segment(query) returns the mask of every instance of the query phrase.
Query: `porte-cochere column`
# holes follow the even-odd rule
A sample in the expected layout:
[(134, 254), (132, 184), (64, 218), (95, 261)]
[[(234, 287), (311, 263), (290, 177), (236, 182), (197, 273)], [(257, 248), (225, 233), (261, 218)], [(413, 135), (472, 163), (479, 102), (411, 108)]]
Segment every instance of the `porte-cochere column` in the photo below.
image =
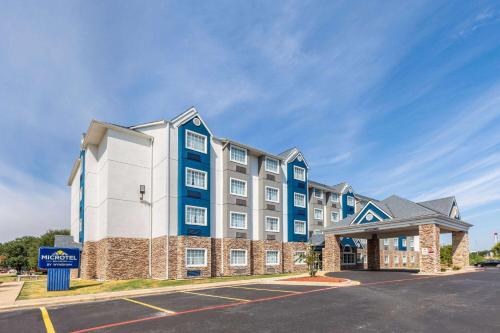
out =
[(420, 273), (436, 273), (440, 271), (440, 227), (435, 224), (427, 224), (423, 225), (419, 225), (420, 253)]
[(340, 237), (332, 234), (325, 234), (325, 243), (324, 247), (322, 251), (322, 259), (323, 271), (334, 272), (340, 271), (340, 262), (341, 248)]
[(452, 232), (452, 258), (453, 266), (457, 267), (462, 268), (469, 266), (469, 239), (468, 232), (462, 231)]
[(379, 236), (375, 234), (370, 237), (372, 238), (367, 240), (367, 266), (368, 270), (380, 270), (380, 241), (378, 237)]

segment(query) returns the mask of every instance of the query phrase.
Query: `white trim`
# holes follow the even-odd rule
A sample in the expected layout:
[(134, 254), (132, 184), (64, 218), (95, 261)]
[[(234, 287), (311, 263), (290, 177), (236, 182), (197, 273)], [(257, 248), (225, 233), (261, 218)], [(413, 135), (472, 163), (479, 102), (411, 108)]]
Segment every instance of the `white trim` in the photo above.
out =
[[(320, 189), (316, 188), (313, 188), (313, 196), (318, 199), (323, 199), (324, 191)], [(318, 191), (320, 192), (320, 196), (317, 196), (316, 193)]]
[[(207, 209), (208, 208), (204, 207), (189, 205), (185, 205), (185, 212), (184, 219), (184, 223), (188, 225), (207, 226)], [(187, 220), (187, 209), (190, 208), (200, 209), (204, 210), (204, 224), (188, 223)]]
[[(247, 213), (234, 211), (230, 211), (229, 222), (229, 227), (230, 229), (247, 230), (248, 226), (247, 221)], [(238, 214), (244, 215), (245, 217), (245, 227), (241, 228), (232, 226), (231, 224), (232, 220), (232, 215), (233, 213)]]
[[(372, 211), (372, 214), (379, 218), (380, 220), (380, 222), (385, 221), (391, 220), (393, 219), (392, 216), (382, 209), (372, 201), (368, 201), (368, 202), (359, 212), (355, 214), (353, 219), (352, 220), (351, 224), (353, 224), (355, 223), (354, 222), (363, 211), (367, 208), (369, 204), (371, 204), (377, 208), (389, 217), (389, 219), (383, 219)], [(367, 213), (366, 211), (362, 219), (360, 220), (362, 220)], [(368, 208), (368, 212), (372, 210)], [(359, 224), (359, 223), (360, 222), (356, 223), (354, 224)], [(356, 200), (354, 200), (355, 202), (356, 204)]]
[[(190, 129), (185, 129), (185, 145), (184, 143), (185, 148), (190, 150), (202, 153), (207, 154), (208, 141), (208, 137), (205, 135), (194, 131), (188, 130)], [(195, 134), (193, 135), (198, 135), (204, 137), (205, 140), (203, 152), (202, 150), (200, 150), (188, 147), (187, 145), (188, 141), (187, 139), (188, 133)]]
[[(333, 203), (339, 203), (340, 199), (340, 197), (338, 193), (332, 192), (331, 191), (330, 200)], [(334, 194), (337, 198), (338, 199), (334, 201), (333, 198)]]
[[(306, 208), (307, 203), (306, 202), (306, 195), (303, 194), (298, 192), (294, 192), (294, 206), (297, 207), (302, 208)], [(304, 198), (304, 205), (302, 206), (296, 205), (295, 200), (295, 196), (298, 195), (305, 197)]]
[(297, 263), (295, 259), (295, 258), (298, 252), (299, 253), (303, 253), (305, 257), (306, 253), (306, 251), (298, 250), (300, 251), (294, 251), (293, 256), (293, 261), (294, 265), (306, 265), (307, 263), (306, 264), (305, 260), (302, 262)]
[[(307, 234), (307, 222), (303, 220), (294, 220), (294, 234), (305, 235)], [(295, 224), (296, 222), (303, 223), (304, 225), (304, 231), (303, 233), (299, 232), (296, 231), (296, 227)]]
[[(229, 158), (231, 162), (232, 162), (247, 166), (246, 165), (248, 164), (248, 150), (245, 148), (240, 147), (236, 145), (230, 144), (229, 154)], [(243, 162), (237, 161), (232, 159), (232, 155), (231, 152), (233, 148), (239, 149), (243, 151), (245, 151), (245, 161)]]
[[(275, 216), (265, 216), (264, 220), (265, 224), (264, 227), (266, 232), (272, 232), (279, 233), (280, 231), (280, 218)], [(278, 221), (277, 226), (277, 230), (269, 230), (267, 227), (267, 222), (268, 218), (270, 218), (277, 219)]]
[[(334, 222), (335, 223), (339, 222), (340, 215), (338, 211), (331, 211), (330, 222)], [(335, 219), (334, 220), (332, 214), (334, 214), (334, 213), (337, 214), (337, 218)]]
[[(267, 250), (265, 251), (266, 255), (265, 260), (265, 265), (268, 266), (275, 266), (280, 265), (281, 260), (280, 259), (280, 251), (278, 250)], [(270, 252), (277, 252), (278, 255), (277, 256), (278, 262), (276, 263), (268, 263), (268, 253)]]
[[(229, 186), (229, 193), (232, 195), (243, 197), (247, 197), (248, 185), (247, 181), (242, 179), (236, 178), (234, 178), (230, 177)], [(231, 189), (231, 183), (233, 180), (240, 181), (245, 183), (245, 191), (244, 195), (233, 193)]]
[[(379, 221), (370, 222), (372, 223), (384, 221), (381, 217), (370, 209), (368, 209), (362, 216), (360, 220), (361, 221), (366, 218), (366, 215), (371, 214), (375, 217), (379, 219)], [(355, 224), (360, 224), (360, 222), (358, 222)], [(353, 221), (355, 220), (354, 218)]]
[[(189, 268), (196, 267), (207, 267), (208, 264), (207, 259), (207, 254), (208, 252), (206, 248), (186, 248), (185, 251), (185, 267)], [(200, 265), (189, 265), (187, 264), (188, 260), (187, 261), (188, 255), (187, 257), (188, 250), (203, 250), (204, 252), (204, 264)]]
[[(265, 171), (277, 174), (281, 173), (280, 172), (280, 161), (276, 159), (266, 156), (264, 161)], [(269, 170), (267, 167), (267, 160), (272, 160), (277, 162), (278, 163), (277, 170), (275, 171), (273, 170)]]
[[(244, 267), (248, 266), (248, 253), (247, 249), (230, 249), (229, 266), (234, 267)], [(231, 263), (232, 253), (234, 251), (244, 251), (245, 253), (245, 263), (243, 264), (233, 264)]]
[[(324, 218), (324, 210), (321, 208), (314, 208), (313, 212), (313, 216), (315, 220), (323, 220)], [(317, 218), (316, 216), (316, 212), (318, 211), (321, 211), (321, 218)]]
[[(208, 173), (205, 171), (189, 167), (185, 167), (185, 186), (193, 188), (207, 190), (208, 186)], [(188, 170), (199, 172), (204, 174), (205, 178), (205, 182), (204, 180), (205, 186), (203, 187), (201, 187), (187, 184), (188, 176)]]
[[(277, 188), (270, 186), (265, 186), (265, 201), (270, 202), (276, 203), (280, 203), (280, 192), (279, 188)], [(273, 189), (277, 190), (277, 201), (269, 200), (267, 198), (267, 189)]]
[[(305, 182), (307, 178), (306, 173), (306, 169), (299, 166), (294, 165), (293, 168), (293, 177), (296, 181), (297, 180)], [(296, 169), (300, 169), (304, 171), (304, 179), (300, 179), (295, 177), (296, 176), (295, 171)]]
[(187, 110), (173, 119), (172, 118), (171, 122), (174, 126), (179, 127), (184, 124), (191, 120), (192, 118), (197, 117), (198, 117), (206, 129), (209, 133), (212, 138), (213, 134), (210, 129), (199, 114), (197, 110), (193, 107), (192, 107)]
[[(351, 207), (355, 207), (355, 200), (354, 196), (348, 195), (346, 195), (346, 205)], [(353, 203), (352, 201), (352, 204), (349, 204), (349, 199), (352, 199)]]

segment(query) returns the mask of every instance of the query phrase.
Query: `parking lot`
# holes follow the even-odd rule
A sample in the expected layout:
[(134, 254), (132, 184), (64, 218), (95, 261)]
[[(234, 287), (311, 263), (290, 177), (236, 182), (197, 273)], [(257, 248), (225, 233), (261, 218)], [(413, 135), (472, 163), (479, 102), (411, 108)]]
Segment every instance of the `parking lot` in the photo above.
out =
[(206, 289), (187, 292), (176, 292), (157, 295), (35, 309), (0, 313), (0, 332), (49, 332), (53, 326), (54, 332), (179, 332), (202, 331), (286, 332), (344, 332), (348, 331), (395, 332), (405, 331), (416, 332), (472, 332), (500, 332), (500, 319), (497, 312), (500, 307), (500, 269), (487, 269), (481, 272), (442, 277), (421, 276), (405, 272), (344, 272), (332, 274), (339, 277), (356, 278), (362, 283), (358, 286), (341, 288), (318, 286), (302, 286), (279, 284), (256, 284)]

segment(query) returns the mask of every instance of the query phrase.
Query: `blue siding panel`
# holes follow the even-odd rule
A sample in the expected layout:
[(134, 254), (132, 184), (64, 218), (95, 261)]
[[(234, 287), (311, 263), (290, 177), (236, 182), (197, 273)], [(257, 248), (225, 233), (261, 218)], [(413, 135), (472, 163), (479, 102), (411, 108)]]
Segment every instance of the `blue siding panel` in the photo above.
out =
[(362, 218), (364, 214), (368, 211), (370, 211), (377, 215), (383, 220), (387, 220), (391, 218), (390, 216), (385, 213), (380, 209), (370, 202), (369, 204), (364, 207), (360, 212), (357, 217), (353, 220), (351, 224), (358, 224), (356, 223), (363, 224), (377, 222), (382, 221), (379, 219), (374, 215), (373, 219), (370, 221), (366, 220), (366, 218)]
[[(307, 242), (308, 238), (307, 207), (308, 206), (307, 185), (308, 176), (307, 167), (304, 161), (298, 161), (297, 158), (287, 164), (287, 178), (288, 196), (287, 200), (288, 208), (288, 242)], [(306, 235), (295, 234), (294, 229), (294, 220), (299, 220), (306, 221)], [(294, 193), (300, 193), (305, 195), (306, 208), (294, 207)], [(304, 168), (306, 171), (305, 181), (301, 181), (294, 179), (294, 174), (293, 170), (294, 166), (298, 166)]]
[[(211, 150), (211, 137), (209, 132), (202, 122), (201, 126), (196, 126), (193, 122), (194, 118), (178, 127), (178, 150), (179, 154), (178, 173), (178, 235), (194, 235), (210, 237), (210, 172)], [(207, 226), (185, 225), (185, 209), (186, 205), (202, 207), (207, 209)], [(186, 167), (196, 169), (207, 172), (207, 189), (198, 189), (189, 187), (185, 185), (186, 177)], [(185, 148), (186, 129), (206, 136), (207, 138), (207, 153), (203, 153)]]

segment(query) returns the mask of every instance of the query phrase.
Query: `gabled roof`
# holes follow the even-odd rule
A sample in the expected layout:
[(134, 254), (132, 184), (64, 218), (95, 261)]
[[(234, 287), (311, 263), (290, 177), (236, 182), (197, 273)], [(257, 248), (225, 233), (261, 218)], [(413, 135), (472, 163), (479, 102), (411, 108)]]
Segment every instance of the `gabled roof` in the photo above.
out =
[(187, 110), (173, 119), (171, 121), (174, 126), (178, 127), (189, 121), (195, 117), (198, 117), (205, 127), (211, 136), (214, 137), (214, 136), (210, 129), (199, 114), (195, 107), (192, 107)]
[(284, 160), (285, 163), (289, 163), (289, 162), (294, 160), (298, 155), (302, 156), (302, 158), (307, 168), (309, 169), (309, 165), (304, 156), (296, 147), (291, 148), (277, 155), (280, 157)]
[(98, 145), (106, 132), (109, 129), (135, 136), (144, 138), (151, 139), (152, 137), (148, 135), (141, 132), (118, 125), (100, 121), (92, 120), (86, 133), (83, 139), (81, 146), (84, 148), (89, 144)]
[(428, 201), (420, 202), (418, 204), (434, 211), (440, 213), (444, 215), (449, 216), (455, 201), (455, 197), (445, 197), (447, 198), (442, 198)]
[(414, 217), (428, 215), (432, 215), (436, 213), (431, 210), (421, 206), (411, 201), (400, 197), (395, 195), (393, 195), (381, 201), (381, 203), (386, 205), (390, 211), (394, 218), (410, 218)]
[(267, 157), (273, 158), (279, 160), (283, 160), (283, 158), (279, 155), (275, 155), (271, 153), (266, 152), (257, 148), (244, 144), (241, 143), (231, 139), (223, 138), (214, 138), (225, 144), (233, 144), (236, 146), (247, 149), (247, 150), (255, 153), (258, 155), (269, 156)]

